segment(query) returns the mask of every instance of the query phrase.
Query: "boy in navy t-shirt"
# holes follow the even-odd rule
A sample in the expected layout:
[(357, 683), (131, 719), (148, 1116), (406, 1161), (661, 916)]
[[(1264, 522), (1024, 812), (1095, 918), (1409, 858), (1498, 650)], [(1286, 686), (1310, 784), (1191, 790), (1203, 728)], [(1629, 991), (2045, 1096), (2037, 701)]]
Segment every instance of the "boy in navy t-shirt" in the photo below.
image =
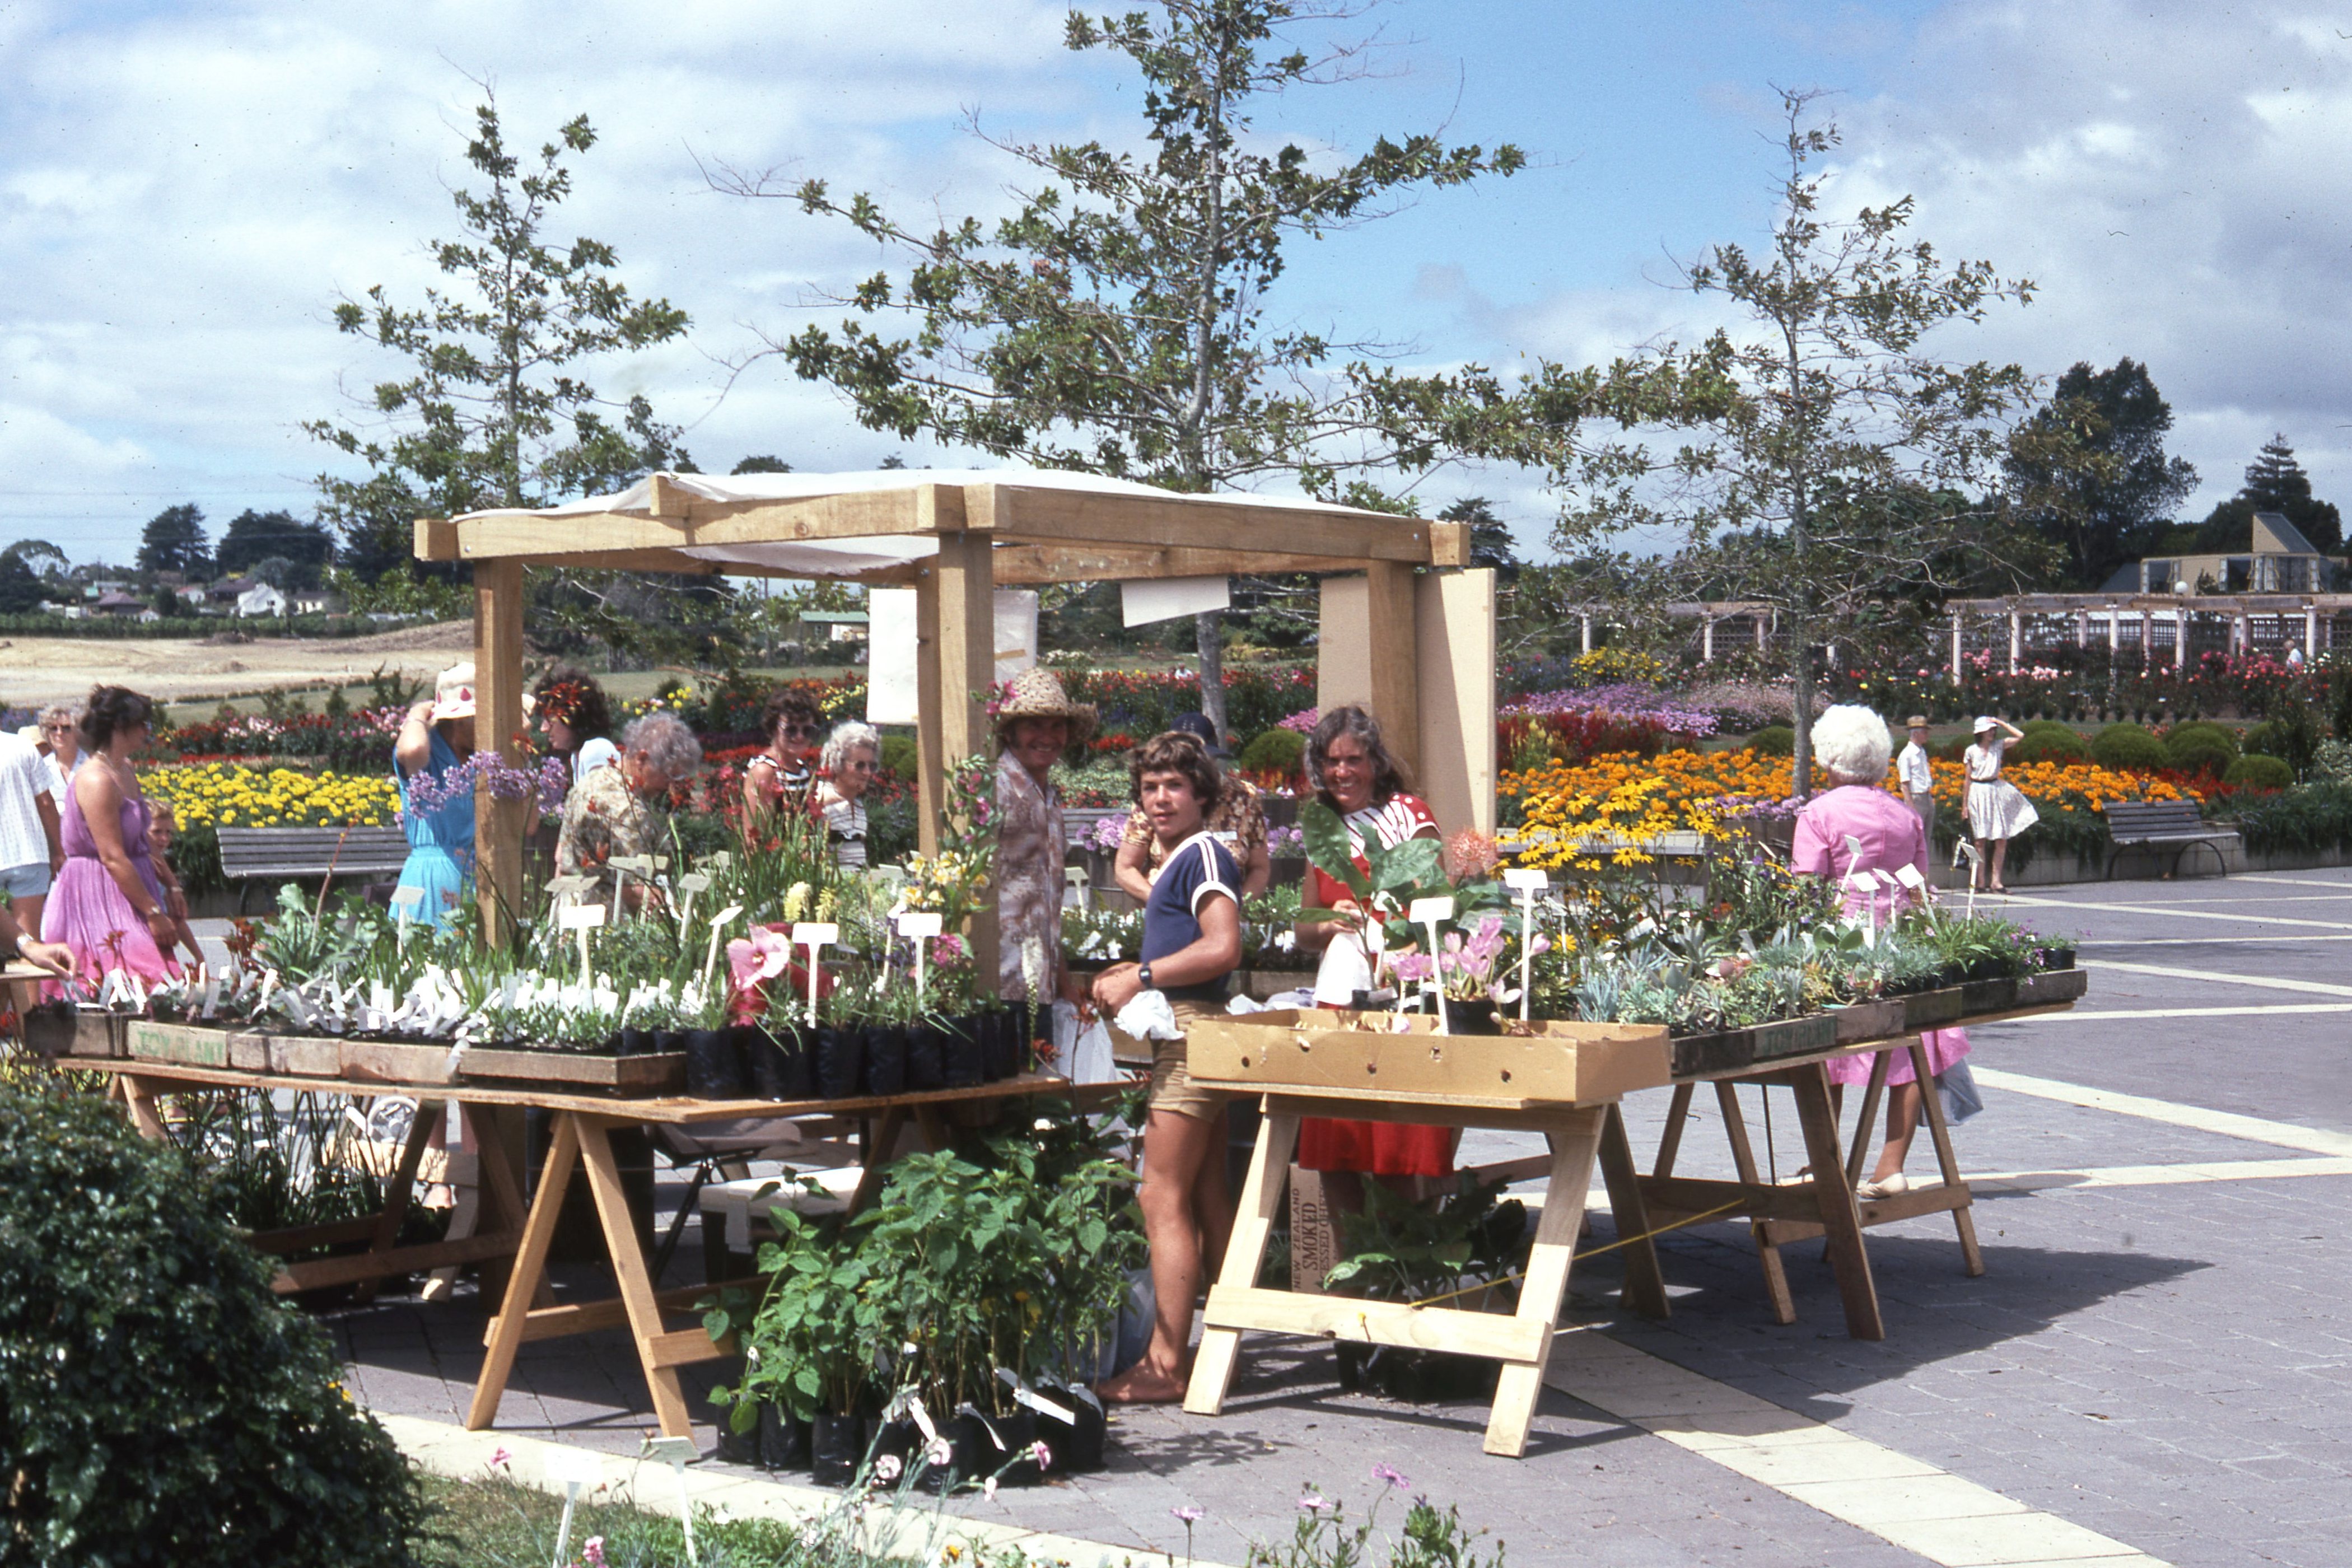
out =
[[(1099, 1006), (1114, 1015), (1145, 989), (1159, 989), (1168, 999), (1179, 1027), (1222, 1011), (1231, 974), (1241, 960), (1240, 876), (1232, 854), (1202, 827), (1222, 787), (1220, 771), (1195, 737), (1171, 731), (1139, 747), (1129, 762), (1135, 794), (1166, 857), (1145, 909), (1141, 963), (1114, 965), (1097, 976), (1093, 994)], [(1158, 1308), (1152, 1339), (1142, 1362), (1097, 1390), (1106, 1401), (1174, 1404), (1184, 1394), (1192, 1310), (1206, 1259), (1222, 1259), (1234, 1221), (1225, 1176), (1223, 1098), (1191, 1085), (1184, 1041), (1155, 1041), (1140, 1194)]]

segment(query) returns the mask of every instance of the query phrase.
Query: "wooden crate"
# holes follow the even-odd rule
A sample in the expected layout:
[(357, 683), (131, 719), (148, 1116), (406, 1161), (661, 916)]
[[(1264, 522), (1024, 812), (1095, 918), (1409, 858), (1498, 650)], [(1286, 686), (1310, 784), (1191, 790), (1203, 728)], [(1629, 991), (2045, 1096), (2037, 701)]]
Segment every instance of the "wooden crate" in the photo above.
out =
[(198, 1067), (225, 1068), (232, 1066), (228, 1047), (229, 1034), (225, 1030), (133, 1018), (126, 1020), (124, 1054), (129, 1058)]
[(460, 1072), (468, 1080), (541, 1082), (613, 1090), (627, 1096), (647, 1096), (684, 1090), (686, 1058), (680, 1053), (618, 1057), (566, 1052), (474, 1048), (466, 1052)]
[(1255, 1092), (1280, 1089), (1342, 1090), (1358, 1095), (1443, 1096), (1494, 1105), (1595, 1103), (1670, 1081), (1668, 1036), (1662, 1027), (1538, 1021), (1528, 1036), (1439, 1035), (1430, 1017), (1317, 1009), (1265, 1013), (1196, 1022), (1187, 1037), (1188, 1073), (1202, 1085)]

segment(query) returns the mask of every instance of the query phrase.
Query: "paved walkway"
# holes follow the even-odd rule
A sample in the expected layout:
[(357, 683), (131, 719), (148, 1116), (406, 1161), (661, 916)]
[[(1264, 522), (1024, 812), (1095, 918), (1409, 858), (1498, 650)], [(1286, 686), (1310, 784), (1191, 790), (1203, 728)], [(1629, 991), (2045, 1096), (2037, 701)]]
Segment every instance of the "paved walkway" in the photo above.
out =
[[(1377, 1492), (1375, 1462), (1505, 1539), (1514, 1563), (2342, 1563), (2352, 1560), (2352, 1449), (2342, 1417), (2352, 1364), (2342, 1303), (2352, 1177), (2352, 1082), (2342, 1070), (2352, 998), (2352, 872), (2317, 871), (2206, 881), (2084, 885), (2020, 895), (2010, 907), (2039, 930), (2080, 932), (2094, 991), (2076, 1014), (1980, 1029), (1974, 1045), (1988, 1110), (1958, 1131), (1965, 1168), (1985, 1174), (1977, 1212), (1990, 1272), (1966, 1279), (1948, 1226), (1928, 1218), (1870, 1234), (1890, 1335), (1876, 1345), (1849, 1341), (1816, 1247), (1788, 1249), (1801, 1320), (1786, 1329), (1770, 1321), (1743, 1227), (1703, 1225), (1664, 1242), (1675, 1315), (1658, 1325), (1617, 1311), (1613, 1257), (1578, 1268), (1570, 1316), (1591, 1331), (1564, 1338), (1524, 1461), (1481, 1454), (1482, 1407), (1401, 1407), (1339, 1393), (1328, 1346), (1255, 1340), (1223, 1418), (1137, 1411), (1116, 1422), (1110, 1470), (964, 1507), (972, 1518), (1134, 1552), (1186, 1552), (1176, 1507), (1205, 1509), (1190, 1545), (1201, 1561), (1240, 1563), (1251, 1540), (1288, 1535), (1301, 1487), (1318, 1485), (1359, 1508)], [(483, 1312), (468, 1290), (440, 1306), (397, 1300), (331, 1318), (372, 1408), (446, 1424), (459, 1420), (478, 1360)], [(614, 1334), (525, 1346), (499, 1430), (633, 1455), (651, 1418), (625, 1341)], [(1785, 1173), (1802, 1162), (1785, 1092), (1773, 1094), (1773, 1157)], [(1729, 1173), (1710, 1121), (1685, 1137), (1685, 1170)], [(1628, 1102), (1637, 1149), (1654, 1142), (1664, 1094)], [(1765, 1110), (1750, 1089), (1747, 1117), (1761, 1139)]]

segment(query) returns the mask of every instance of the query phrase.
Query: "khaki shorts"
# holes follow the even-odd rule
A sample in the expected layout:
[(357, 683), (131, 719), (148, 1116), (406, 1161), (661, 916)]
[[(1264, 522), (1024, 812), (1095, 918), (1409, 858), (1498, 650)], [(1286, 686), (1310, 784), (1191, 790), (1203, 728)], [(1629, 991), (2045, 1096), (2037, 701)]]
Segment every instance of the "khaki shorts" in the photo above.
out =
[[(1148, 1100), (1150, 1111), (1178, 1114), (1205, 1121), (1222, 1114), (1227, 1097), (1221, 1093), (1194, 1088), (1189, 1079), (1187, 1040), (1181, 1037), (1172, 1040), (1154, 1040)], [(1177, 1025), (1188, 1032), (1192, 1024), (1200, 1018), (1219, 1016), (1221, 1010), (1202, 1004), (1171, 999), (1171, 1005)]]

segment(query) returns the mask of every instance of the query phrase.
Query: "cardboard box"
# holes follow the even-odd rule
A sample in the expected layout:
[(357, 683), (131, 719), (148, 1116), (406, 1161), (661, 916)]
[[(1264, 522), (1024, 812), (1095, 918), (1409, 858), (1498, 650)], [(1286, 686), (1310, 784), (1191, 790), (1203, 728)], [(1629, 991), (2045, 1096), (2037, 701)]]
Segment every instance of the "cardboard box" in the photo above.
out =
[(1498, 1107), (1601, 1102), (1670, 1081), (1669, 1036), (1661, 1026), (1540, 1021), (1528, 1036), (1439, 1035), (1433, 1019), (1424, 1016), (1313, 1009), (1201, 1020), (1188, 1033), (1188, 1068), (1195, 1082), (1244, 1091), (1341, 1090), (1372, 1099), (1440, 1097)]

